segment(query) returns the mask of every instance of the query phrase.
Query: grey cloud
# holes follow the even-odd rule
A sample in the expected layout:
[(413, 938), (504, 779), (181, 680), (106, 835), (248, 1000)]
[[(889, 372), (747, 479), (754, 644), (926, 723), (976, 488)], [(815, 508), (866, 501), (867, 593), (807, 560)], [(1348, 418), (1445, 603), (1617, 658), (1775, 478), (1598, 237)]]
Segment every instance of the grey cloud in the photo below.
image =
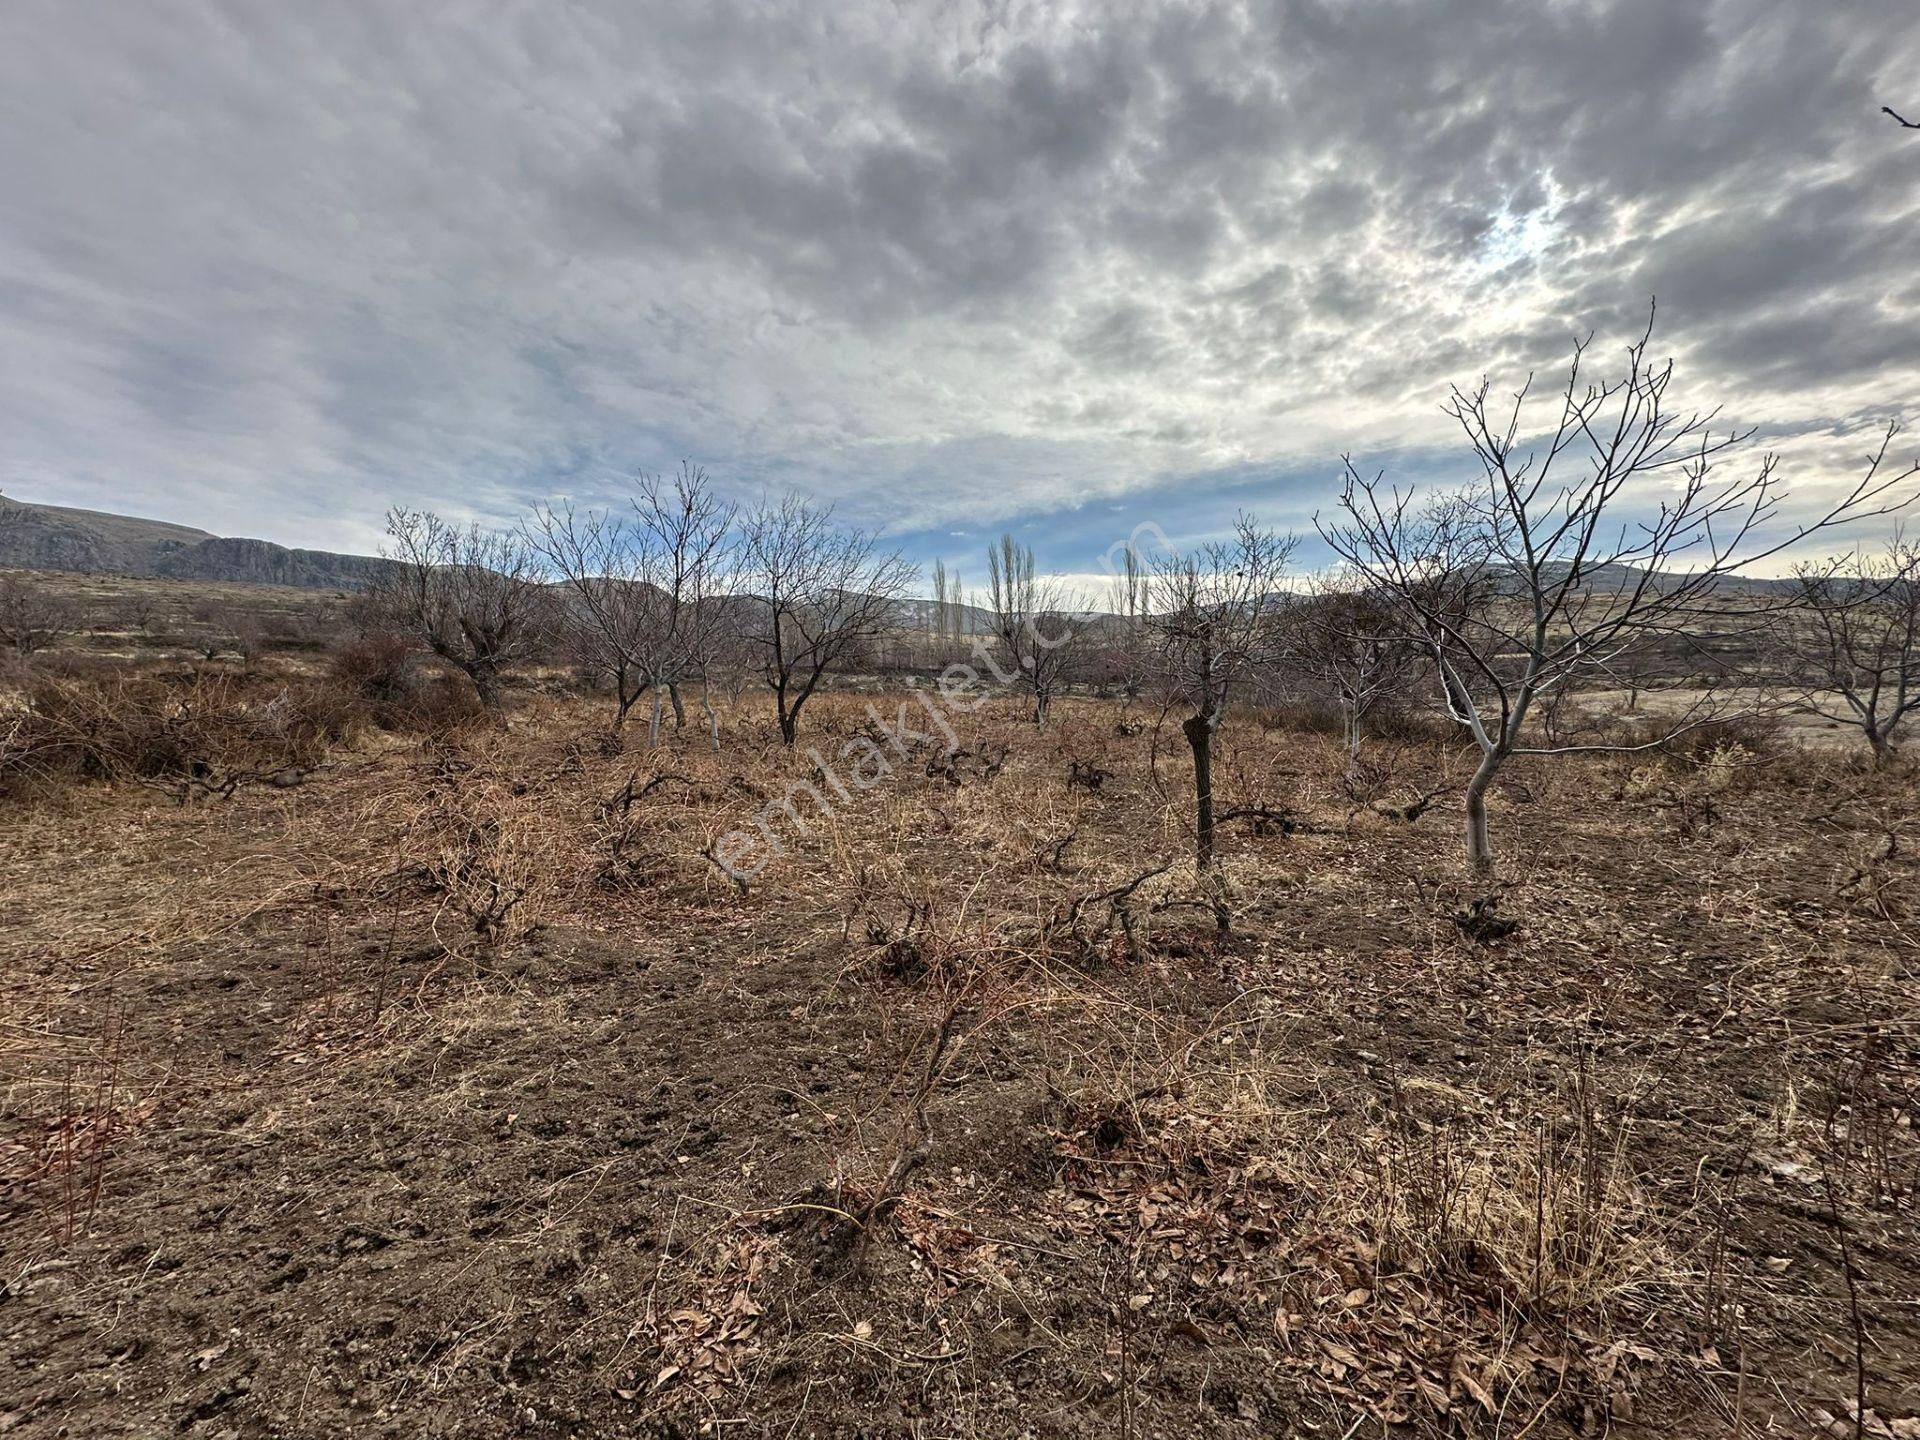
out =
[(1053, 6), (757, 0), (424, 10), (353, 0), (303, 7), (225, 7), (206, 0), (127, 10), (16, 0), (0, 9), (0, 485), (53, 500), (122, 505), (299, 543), (364, 543), (391, 498), (503, 513), (531, 494), (604, 491), (623, 471), (692, 453), (740, 487), (796, 482), (872, 520), (919, 528), (1150, 488), (1167, 475), (1226, 475), (1449, 439), (1436, 407), (1447, 381), (1557, 365), (1574, 335), (1622, 340), (1656, 294), (1689, 391), (1793, 431), (1850, 424), (1920, 395), (1920, 290), (1911, 277), (1920, 147), (1876, 112), (1920, 71), (1920, 38), (1906, 0), (1635, 0), (1547, 6), (1515, 0), (1090, 0)]

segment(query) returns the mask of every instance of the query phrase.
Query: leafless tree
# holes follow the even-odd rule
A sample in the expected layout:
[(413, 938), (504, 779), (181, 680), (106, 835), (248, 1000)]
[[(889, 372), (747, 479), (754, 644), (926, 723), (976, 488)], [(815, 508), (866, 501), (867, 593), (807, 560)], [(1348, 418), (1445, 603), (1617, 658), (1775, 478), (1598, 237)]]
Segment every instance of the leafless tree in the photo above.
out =
[(496, 712), (501, 706), (500, 679), (503, 667), (528, 656), (536, 647), (550, 605), (533, 551), (519, 533), (486, 531), (476, 524), (462, 528), (432, 513), (395, 507), (386, 516), (387, 543), (382, 552), (391, 563), (369, 598), (390, 624), (468, 675), (483, 706)]
[(1102, 684), (1116, 686), (1123, 700), (1122, 715), (1141, 692), (1147, 676), (1147, 635), (1144, 619), (1149, 600), (1147, 568), (1140, 547), (1130, 542), (1122, 547), (1111, 577), (1111, 616), (1095, 625)]
[(898, 602), (906, 596), (917, 571), (896, 553), (881, 551), (873, 534), (835, 524), (830, 507), (819, 507), (791, 494), (778, 503), (765, 502), (743, 519), (737, 580), (748, 623), (744, 633), (755, 653), (756, 667), (774, 693), (782, 743), (795, 744), (801, 711), (829, 669), (852, 658), (863, 646), (895, 628)]
[(1318, 694), (1330, 697), (1339, 710), (1348, 754), (1349, 774), (1358, 762), (1369, 717), (1406, 691), (1419, 658), (1388, 602), (1351, 575), (1322, 585), (1317, 592), (1292, 606), (1287, 614), (1288, 659), (1313, 685)]
[(650, 743), (658, 743), (664, 697), (671, 697), (677, 726), (685, 722), (680, 684), (702, 673), (713, 650), (711, 633), (722, 619), (716, 596), (724, 576), (735, 507), (718, 497), (701, 468), (684, 463), (671, 482), (645, 473), (636, 479), (628, 513), (575, 512), (570, 506), (537, 506), (526, 533), (529, 544), (561, 580), (565, 622), (587, 663), (613, 683), (615, 698), (614, 730), (622, 729), (634, 705), (651, 692)]
[(935, 560), (933, 574), (935, 594), (932, 616), (933, 633), (939, 641), (949, 644), (963, 640), (968, 630), (965, 613), (965, 601), (962, 577), (958, 571), (949, 571), (943, 560)]
[(1908, 120), (1888, 106), (1883, 106), (1882, 111), (1893, 119), (1904, 128), (1915, 129), (1920, 129), (1920, 121), (1912, 121)]
[(1654, 637), (1682, 635), (1707, 612), (1722, 616), (1738, 606), (1725, 582), (1745, 569), (1838, 524), (1892, 512), (1911, 499), (1893, 493), (1917, 468), (1883, 474), (1892, 428), (1860, 481), (1817, 518), (1783, 530), (1773, 525), (1784, 494), (1773, 455), (1733, 479), (1721, 479), (1715, 463), (1752, 433), (1713, 430), (1716, 413), (1672, 413), (1665, 402), (1674, 367), (1647, 359), (1652, 321), (1628, 348), (1624, 376), (1598, 385), (1583, 379), (1584, 344), (1576, 347), (1567, 383), (1552, 406), (1544, 439), (1522, 438), (1533, 414), (1525, 385), (1507, 408), (1493, 405), (1488, 381), (1467, 393), (1455, 388), (1447, 411), (1460, 425), (1482, 472), (1477, 484), (1423, 504), (1346, 464), (1341, 519), (1320, 526), (1323, 537), (1394, 608), (1402, 626), (1435, 663), (1448, 712), (1475, 740), (1481, 759), (1465, 791), (1465, 851), (1471, 870), (1487, 875), (1493, 868), (1485, 805), (1488, 786), (1512, 756), (1649, 748), (1728, 709), (1714, 694), (1663, 722), (1659, 735), (1634, 745), (1537, 743), (1527, 725), (1535, 700), (1575, 676), (1604, 677), (1624, 650)]
[(209, 600), (197, 602), (190, 607), (189, 614), (195, 625), (191, 641), (193, 648), (205, 660), (212, 661), (228, 654), (250, 665), (267, 645), (268, 624), (258, 611), (241, 604)]
[(1185, 553), (1169, 552), (1150, 557), (1145, 624), (1154, 641), (1160, 683), (1169, 703), (1187, 711), (1181, 729), (1191, 751), (1195, 785), (1196, 864), (1203, 872), (1213, 867), (1215, 846), (1215, 811), (1212, 784), (1213, 743), (1235, 688), (1275, 656), (1278, 644), (1276, 617), (1284, 598), (1278, 593), (1296, 540), (1260, 527), (1251, 516), (1241, 515), (1230, 539), (1204, 545)]
[(144, 637), (150, 636), (159, 613), (159, 607), (155, 599), (150, 595), (137, 592), (128, 599), (124, 614), (134, 632)]
[(44, 585), (17, 574), (0, 578), (0, 641), (24, 657), (48, 648), (81, 624), (81, 617), (76, 607)]
[(713, 701), (715, 686), (722, 683), (736, 701), (745, 679), (758, 657), (755, 649), (739, 625), (734, 599), (719, 589), (701, 596), (696, 605), (697, 612), (687, 632), (691, 644), (687, 653), (687, 674), (699, 681), (702, 710), (708, 726), (711, 749), (721, 749), (719, 713)]
[(1069, 677), (1082, 624), (1067, 608), (1059, 584), (1037, 576), (1032, 548), (1020, 546), (1011, 535), (1004, 535), (987, 552), (989, 582), (988, 607), (997, 641), (1017, 683), (1032, 695), (1034, 724), (1044, 729), (1050, 705)]
[(1878, 556), (1858, 551), (1822, 564), (1806, 564), (1795, 568), (1796, 604), (1777, 617), (1776, 635), (1789, 660), (1789, 672), (1806, 708), (1821, 717), (1858, 728), (1869, 744), (1876, 767), (1892, 762), (1902, 725), (1920, 706), (1920, 545), (1897, 535)]

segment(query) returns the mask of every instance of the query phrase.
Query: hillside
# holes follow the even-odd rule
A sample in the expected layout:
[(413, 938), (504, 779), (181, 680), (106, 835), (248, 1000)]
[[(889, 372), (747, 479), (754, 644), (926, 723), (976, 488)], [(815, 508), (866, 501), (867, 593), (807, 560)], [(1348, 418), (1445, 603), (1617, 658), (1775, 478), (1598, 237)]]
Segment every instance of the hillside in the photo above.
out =
[(221, 537), (196, 528), (153, 520), (66, 507), (27, 503), (0, 497), (0, 567), (226, 582), (262, 583), (311, 589), (359, 589), (370, 582), (385, 562), (369, 557), (288, 548), (262, 540)]

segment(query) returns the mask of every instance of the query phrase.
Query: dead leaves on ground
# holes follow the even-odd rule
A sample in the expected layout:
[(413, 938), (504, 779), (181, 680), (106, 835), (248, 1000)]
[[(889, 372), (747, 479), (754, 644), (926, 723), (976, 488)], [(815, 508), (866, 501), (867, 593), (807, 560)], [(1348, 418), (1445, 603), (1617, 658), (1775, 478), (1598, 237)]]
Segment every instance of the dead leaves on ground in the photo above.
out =
[[(744, 1233), (724, 1243), (693, 1302), (657, 1314), (651, 1303), (642, 1328), (656, 1344), (660, 1361), (646, 1381), (644, 1391), (665, 1401), (713, 1401), (742, 1382), (745, 1363), (756, 1347), (763, 1309), (753, 1292), (773, 1266), (777, 1252), (767, 1237)], [(622, 1399), (641, 1399), (641, 1388), (616, 1390)]]

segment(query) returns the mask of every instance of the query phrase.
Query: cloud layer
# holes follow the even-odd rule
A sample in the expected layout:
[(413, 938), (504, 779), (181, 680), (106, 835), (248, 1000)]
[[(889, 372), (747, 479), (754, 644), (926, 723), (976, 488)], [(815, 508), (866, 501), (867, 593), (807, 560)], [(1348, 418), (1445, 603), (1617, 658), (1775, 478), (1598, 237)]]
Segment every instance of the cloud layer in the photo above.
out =
[(137, 7), (14, 0), (0, 10), (0, 486), (22, 497), (132, 511), (298, 544), (368, 548), (393, 500), (499, 517), (538, 495), (611, 495), (623, 473), (691, 456), (740, 493), (795, 484), (933, 554), (1011, 524), (1063, 569), (1106, 547), (1090, 515), (1216, 514), (1230, 499), (1296, 524), (1324, 502), (1341, 449), (1432, 468), (1449, 437), (1437, 406), (1447, 383), (1557, 365), (1575, 334), (1596, 329), (1604, 356), (1657, 297), (1686, 396), (1763, 427), (1813, 493), (1851, 466), (1876, 420), (1920, 400), (1920, 142), (1877, 111), (1920, 107), (1920, 35), (1908, 1), (1279, 0), (1241, 4), (616, 3), (243, 5), (171, 0)]

